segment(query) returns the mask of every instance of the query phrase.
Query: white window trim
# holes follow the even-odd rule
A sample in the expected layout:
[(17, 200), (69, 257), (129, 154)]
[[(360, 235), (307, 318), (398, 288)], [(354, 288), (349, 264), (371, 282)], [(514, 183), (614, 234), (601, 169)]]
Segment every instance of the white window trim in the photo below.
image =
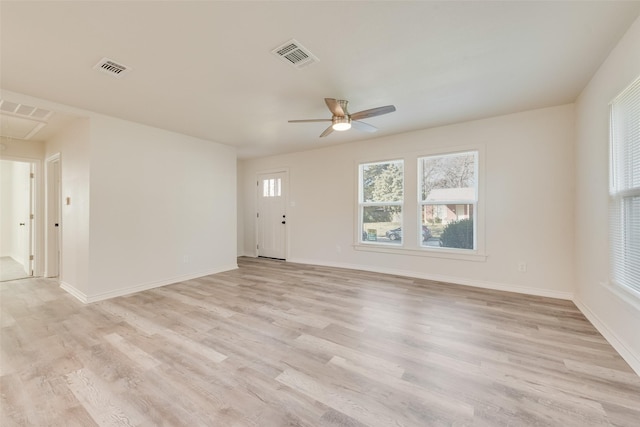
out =
[[(475, 262), (486, 262), (488, 255), (485, 249), (485, 166), (486, 148), (485, 144), (480, 143), (452, 147), (442, 146), (416, 152), (396, 153), (388, 158), (404, 161), (404, 201), (418, 200), (418, 187), (410, 188), (410, 180), (414, 181), (411, 186), (418, 182), (417, 165), (417, 159), (423, 157), (473, 151), (478, 153), (477, 165), (478, 169), (477, 174), (478, 183), (477, 187), (476, 226), (476, 250), (463, 250), (451, 248), (431, 248), (419, 245), (416, 239), (403, 239), (402, 245), (395, 244), (362, 242), (360, 238), (361, 234), (360, 203), (360, 165), (366, 163), (371, 164), (388, 162), (393, 160), (379, 161), (385, 155), (380, 155), (373, 159), (369, 158), (358, 159), (354, 163), (357, 173), (355, 197), (356, 207), (354, 240), (353, 249), (357, 251), (382, 253), (440, 259), (448, 259)], [(418, 223), (417, 209), (413, 209), (413, 206), (403, 206), (403, 225), (411, 221)], [(410, 200), (406, 198), (408, 191), (415, 191), (415, 198), (411, 192)], [(407, 220), (407, 215), (415, 215), (415, 218), (411, 217)], [(409, 214), (409, 210), (416, 211)]]
[[(622, 159), (618, 150), (618, 145), (621, 141), (616, 140), (615, 135), (614, 104), (621, 98), (625, 96), (631, 91), (639, 92), (640, 77), (638, 77), (610, 102), (610, 109), (609, 128), (610, 132), (609, 147), (609, 211), (615, 206), (620, 206), (624, 199), (632, 197), (640, 197), (640, 186), (634, 187), (627, 187), (621, 184), (618, 174), (623, 171), (618, 167), (618, 162), (627, 159)], [(636, 289), (626, 284), (620, 283), (614, 278), (614, 271), (613, 259), (612, 231), (613, 227), (624, 228), (621, 224), (613, 224), (610, 212), (609, 225), (609, 235), (610, 243), (609, 247), (610, 267), (608, 283), (608, 287), (617, 295), (622, 299), (637, 307), (640, 305), (640, 289)], [(626, 140), (621, 142), (626, 146)]]
[[(444, 248), (425, 246), (420, 240), (419, 245), (421, 249), (440, 252), (446, 250), (452, 250), (461, 253), (476, 254), (478, 247), (478, 226), (477, 222), (478, 218), (478, 198), (480, 182), (479, 173), (479, 164), (480, 152), (476, 149), (473, 150), (459, 151), (443, 154), (432, 154), (420, 156), (416, 159), (418, 164), (417, 168), (417, 206), (418, 210), (416, 214), (418, 222), (418, 230), (421, 230), (422, 225), (419, 212), (422, 210), (422, 206), (435, 206), (451, 204), (454, 205), (473, 205), (473, 234), (474, 249), (466, 249)], [(423, 201), (421, 196), (422, 172), (419, 164), (421, 159), (432, 157), (454, 156), (458, 154), (475, 152), (475, 162), (476, 182), (474, 194), (475, 200), (458, 200), (454, 199), (446, 200), (440, 200), (436, 203)]]
[[(358, 232), (355, 246), (362, 245), (370, 247), (390, 247), (394, 248), (403, 245), (403, 243), (391, 243), (376, 241), (362, 241), (361, 236), (364, 226), (362, 219), (362, 208), (368, 206), (396, 206), (400, 207), (402, 213), (401, 218), (401, 227), (404, 223), (404, 202), (406, 193), (405, 158), (394, 158), (389, 160), (363, 161), (357, 163), (358, 172), (357, 197), (357, 228)], [(389, 163), (398, 163), (402, 164), (402, 175), (403, 179), (402, 194), (402, 200), (398, 202), (362, 202), (363, 196), (363, 189), (361, 185), (362, 179), (362, 165), (372, 165), (387, 164)]]

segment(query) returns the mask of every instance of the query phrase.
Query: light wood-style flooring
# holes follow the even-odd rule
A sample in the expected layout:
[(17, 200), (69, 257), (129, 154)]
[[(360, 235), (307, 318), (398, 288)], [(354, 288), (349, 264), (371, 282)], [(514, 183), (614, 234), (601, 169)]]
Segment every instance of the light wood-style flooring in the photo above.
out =
[(32, 279), (1, 283), (0, 426), (349, 426), (630, 426), (640, 426), (640, 379), (571, 302), (379, 274), (258, 259), (239, 258), (240, 269), (84, 306), (50, 280)]
[(0, 282), (5, 281), (15, 280), (28, 277), (23, 265), (9, 256), (4, 257), (0, 257)]

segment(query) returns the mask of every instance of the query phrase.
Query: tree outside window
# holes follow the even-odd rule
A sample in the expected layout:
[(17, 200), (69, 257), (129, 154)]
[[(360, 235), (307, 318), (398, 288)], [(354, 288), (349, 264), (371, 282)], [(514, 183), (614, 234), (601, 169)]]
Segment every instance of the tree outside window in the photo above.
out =
[(419, 216), (422, 226), (422, 246), (428, 247), (464, 249), (475, 249), (477, 198), (477, 175), (478, 153), (474, 151), (424, 157), (418, 159), (419, 173)]
[(360, 195), (359, 200), (360, 220), (362, 231), (362, 242), (370, 242), (400, 244), (402, 239), (402, 210), (404, 191), (403, 160), (360, 164)]

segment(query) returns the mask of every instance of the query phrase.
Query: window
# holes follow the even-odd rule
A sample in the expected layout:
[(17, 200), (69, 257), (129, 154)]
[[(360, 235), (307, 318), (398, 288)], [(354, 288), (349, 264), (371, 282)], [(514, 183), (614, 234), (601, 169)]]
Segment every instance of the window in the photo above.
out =
[(281, 197), (281, 178), (271, 178), (269, 179), (263, 179), (263, 197)]
[(420, 223), (419, 241), (422, 247), (437, 248), (448, 248), (474, 250), (477, 246), (476, 241), (477, 184), (478, 166), (478, 151), (470, 151), (451, 154), (422, 157), (418, 159), (418, 174), (419, 184), (418, 207), (418, 216)]
[(640, 296), (640, 78), (639, 78), (612, 101), (610, 112), (610, 145), (611, 151), (609, 207), (610, 211), (610, 273), (612, 283), (633, 290), (636, 295)]
[(361, 164), (359, 168), (359, 207), (360, 229), (362, 230), (361, 241), (371, 243), (401, 244), (402, 238), (402, 212), (404, 193), (404, 183), (403, 160)]

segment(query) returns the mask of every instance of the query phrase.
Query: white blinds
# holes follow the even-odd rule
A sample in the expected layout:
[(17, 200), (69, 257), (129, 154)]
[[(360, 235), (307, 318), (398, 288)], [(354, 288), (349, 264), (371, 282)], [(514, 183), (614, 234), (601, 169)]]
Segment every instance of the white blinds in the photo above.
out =
[(610, 236), (611, 280), (616, 284), (630, 288), (640, 293), (640, 78), (639, 78), (611, 102), (611, 157), (610, 180)]

